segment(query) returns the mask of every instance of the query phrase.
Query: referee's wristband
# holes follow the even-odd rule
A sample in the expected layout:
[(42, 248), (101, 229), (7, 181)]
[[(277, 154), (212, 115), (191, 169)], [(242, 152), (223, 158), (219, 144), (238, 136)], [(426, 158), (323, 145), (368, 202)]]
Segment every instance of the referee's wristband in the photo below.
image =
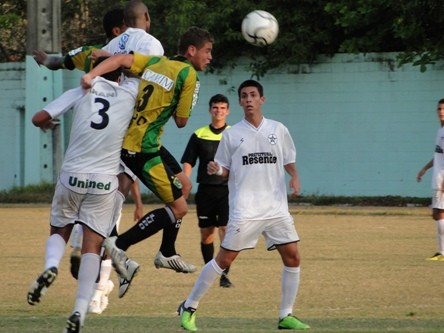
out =
[(220, 176), (223, 174), (223, 170), (222, 166), (219, 166), (219, 168), (217, 172), (216, 171), (215, 175)]

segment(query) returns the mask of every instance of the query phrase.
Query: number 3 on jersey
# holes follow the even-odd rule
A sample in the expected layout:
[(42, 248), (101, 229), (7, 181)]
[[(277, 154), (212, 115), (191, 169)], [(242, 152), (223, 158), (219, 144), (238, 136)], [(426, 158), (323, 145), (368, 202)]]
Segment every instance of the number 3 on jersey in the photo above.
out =
[(147, 85), (142, 89), (143, 95), (139, 99), (137, 104), (135, 108), (135, 112), (131, 121), (136, 123), (136, 125), (141, 125), (146, 124), (147, 120), (143, 114), (148, 104), (149, 99), (151, 96), (154, 90), (154, 86), (152, 85)]
[(98, 111), (98, 115), (102, 118), (102, 122), (98, 123), (91, 121), (91, 127), (98, 130), (104, 129), (109, 123), (109, 117), (106, 113), (109, 109), (110, 105), (108, 100), (101, 98), (97, 97), (99, 98), (95, 98), (94, 102), (102, 104), (102, 106)]

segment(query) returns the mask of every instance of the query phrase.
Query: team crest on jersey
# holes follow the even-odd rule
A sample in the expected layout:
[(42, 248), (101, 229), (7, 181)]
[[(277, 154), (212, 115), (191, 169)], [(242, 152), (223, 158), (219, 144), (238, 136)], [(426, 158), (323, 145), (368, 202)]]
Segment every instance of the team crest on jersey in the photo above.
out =
[(129, 35), (125, 33), (124, 33), (119, 40), (119, 49), (124, 50), (125, 50), (126, 46), (127, 41), (128, 43)]
[(267, 138), (269, 143), (272, 145), (278, 144), (277, 143), (277, 136), (275, 134), (271, 134), (267, 136), (269, 137)]

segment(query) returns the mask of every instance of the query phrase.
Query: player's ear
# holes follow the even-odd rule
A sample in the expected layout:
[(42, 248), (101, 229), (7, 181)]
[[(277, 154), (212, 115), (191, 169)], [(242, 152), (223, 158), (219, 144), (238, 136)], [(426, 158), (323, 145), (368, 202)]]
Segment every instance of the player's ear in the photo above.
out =
[(192, 45), (189, 45), (187, 49), (187, 54), (192, 57), (197, 53), (197, 49), (196, 46)]

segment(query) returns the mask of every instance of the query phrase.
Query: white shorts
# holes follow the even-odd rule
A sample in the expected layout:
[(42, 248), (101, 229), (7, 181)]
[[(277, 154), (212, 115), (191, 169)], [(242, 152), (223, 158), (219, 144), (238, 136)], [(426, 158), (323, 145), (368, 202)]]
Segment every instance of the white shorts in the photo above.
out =
[(268, 250), (274, 250), (277, 245), (282, 245), (299, 241), (299, 237), (295, 228), (293, 219), (291, 215), (265, 220), (255, 220), (235, 221), (229, 220), (226, 230), (225, 236), (223, 241), (221, 247), (227, 250), (238, 251), (255, 248), (256, 245), (261, 234), (264, 236), (266, 244)]
[(128, 177), (132, 179), (133, 182), (135, 182), (137, 178), (137, 177), (126, 165), (122, 160), (120, 160), (119, 173), (125, 173)]
[(59, 182), (57, 182), (52, 202), (50, 224), (54, 227), (63, 227), (78, 222), (84, 224), (97, 233), (105, 237), (109, 236), (114, 226), (115, 222), (113, 218), (114, 214), (116, 200), (115, 200), (117, 191), (116, 189), (106, 194), (91, 194), (87, 193), (83, 194), (75, 192), (67, 188)]
[(432, 201), (432, 208), (437, 209), (444, 210), (444, 192), (443, 194), (442, 190), (433, 190)]

